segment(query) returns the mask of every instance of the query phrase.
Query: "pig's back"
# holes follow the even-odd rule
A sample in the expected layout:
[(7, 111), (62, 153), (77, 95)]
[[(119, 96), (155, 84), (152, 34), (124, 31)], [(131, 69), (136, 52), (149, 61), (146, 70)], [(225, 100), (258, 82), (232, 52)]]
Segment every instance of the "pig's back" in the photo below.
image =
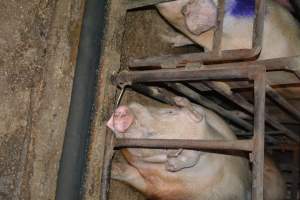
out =
[(279, 57), (292, 56), (300, 54), (300, 31), (299, 24), (295, 18), (284, 8), (278, 4), (273, 1), (269, 0), (267, 2), (267, 15), (266, 15), (263, 38), (263, 46), (261, 54), (259, 59), (278, 58)]

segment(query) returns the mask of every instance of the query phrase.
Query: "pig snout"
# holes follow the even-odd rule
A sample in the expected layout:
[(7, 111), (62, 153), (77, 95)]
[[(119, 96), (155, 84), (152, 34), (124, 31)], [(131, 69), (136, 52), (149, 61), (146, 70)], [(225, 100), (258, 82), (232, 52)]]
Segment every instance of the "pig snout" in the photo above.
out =
[(122, 133), (126, 132), (131, 125), (134, 121), (134, 116), (130, 110), (127, 106), (119, 106), (114, 112), (110, 119), (108, 120), (107, 125), (110, 129), (117, 132)]

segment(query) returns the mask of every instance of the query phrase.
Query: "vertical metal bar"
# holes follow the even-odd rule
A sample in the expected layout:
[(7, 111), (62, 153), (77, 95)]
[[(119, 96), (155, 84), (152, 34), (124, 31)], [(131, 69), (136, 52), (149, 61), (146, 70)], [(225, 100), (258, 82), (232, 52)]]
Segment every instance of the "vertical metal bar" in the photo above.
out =
[(292, 174), (292, 181), (291, 194), (291, 198), (292, 200), (296, 200), (297, 199), (297, 195), (299, 179), (299, 161), (299, 151), (300, 151), (299, 147), (295, 147), (293, 153), (293, 157)]
[(113, 134), (109, 131), (107, 131), (105, 141), (104, 158), (102, 166), (101, 183), (101, 194), (100, 199), (103, 200), (108, 200), (109, 196), (110, 181), (111, 169), (112, 160), (114, 155), (114, 139)]
[(213, 54), (216, 55), (220, 55), (221, 44), (222, 42), (223, 29), (223, 25), (225, 9), (225, 0), (219, 0), (218, 3), (217, 21), (216, 25), (216, 29), (214, 33), (213, 44)]
[(263, 200), (263, 180), (264, 158), (264, 134), (265, 116), (264, 118), (265, 110), (265, 85), (266, 87), (265, 67), (264, 70), (260, 70), (256, 71), (254, 81), (254, 106), (255, 104), (254, 111), (254, 147), (253, 154), (254, 158), (253, 163), (253, 173), (252, 194), (252, 200)]
[(255, 16), (253, 30), (252, 44), (252, 48), (261, 48), (262, 44), (263, 34), (264, 24), (265, 6), (265, 0), (256, 0), (255, 5)]

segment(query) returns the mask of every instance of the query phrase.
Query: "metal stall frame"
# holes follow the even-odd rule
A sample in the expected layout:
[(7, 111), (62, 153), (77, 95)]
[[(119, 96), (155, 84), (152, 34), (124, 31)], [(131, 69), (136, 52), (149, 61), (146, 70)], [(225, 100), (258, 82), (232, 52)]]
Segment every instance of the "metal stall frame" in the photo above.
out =
[(251, 139), (227, 141), (225, 140), (212, 141), (206, 140), (179, 140), (167, 139), (163, 140), (151, 139), (122, 139), (114, 138), (112, 134), (108, 132), (105, 145), (105, 156), (103, 168), (101, 187), (101, 200), (107, 200), (110, 182), (110, 171), (112, 159), (115, 151), (122, 148), (156, 148), (173, 149), (180, 148), (198, 150), (215, 150), (219, 151), (226, 150), (230, 150), (245, 151), (250, 153), (250, 160), (253, 165), (252, 200), (263, 200), (263, 177), (264, 155), (264, 124), (266, 77), (265, 78), (266, 70), (265, 66), (256, 66), (209, 69), (162, 70), (146, 71), (122, 72), (114, 76), (113, 83), (117, 85), (122, 85), (129, 82), (132, 85), (139, 83), (160, 82), (165, 81), (170, 82), (177, 81), (200, 80), (213, 80), (243, 79), (254, 80), (254, 123), (253, 136)]
[[(123, 87), (128, 84), (135, 90), (150, 95), (154, 95), (156, 99), (161, 99), (165, 102), (173, 104), (172, 99), (164, 96), (164, 94), (152, 94), (155, 92), (149, 87), (144, 86), (139, 83), (162, 82), (191, 81), (195, 80), (204, 82), (212, 89), (222, 94), (223, 93), (213, 86), (211, 80), (229, 80), (242, 78), (254, 81), (254, 106), (246, 103), (247, 102), (241, 95), (229, 96), (226, 97), (232, 101), (242, 100), (243, 104), (243, 108), (254, 115), (254, 126), (248, 123), (246, 124), (240, 119), (231, 115), (226, 116), (239, 124), (247, 126), (253, 134), (251, 139), (247, 139), (231, 141), (184, 140), (126, 139), (120, 139), (114, 138), (113, 134), (107, 130), (105, 141), (105, 148), (101, 184), (101, 200), (107, 200), (110, 183), (110, 174), (111, 164), (115, 151), (122, 148), (169, 148), (173, 149), (180, 148), (211, 151), (216, 150), (219, 152), (230, 150), (245, 151), (250, 153), (250, 160), (253, 164), (252, 200), (263, 200), (263, 175), (264, 155), (265, 97), (266, 91), (269, 96), (293, 115), (300, 118), (298, 113), (293, 109), (289, 103), (270, 87), (266, 75), (266, 71), (274, 71), (281, 70), (292, 71), (299, 79), (300, 75), (300, 56), (293, 57), (254, 61), (261, 51), (264, 22), (265, 4), (265, 0), (256, 0), (255, 7), (255, 16), (251, 49), (221, 50), (225, 4), (225, 0), (219, 0), (217, 22), (214, 32), (212, 51), (207, 52), (189, 53), (177, 55), (169, 55), (157, 56), (140, 59), (130, 59), (128, 64), (131, 71), (122, 71), (118, 74), (112, 75), (112, 80), (113, 84)], [(267, 122), (272, 126), (296, 141), (299, 142), (300, 138), (297, 134), (286, 128), (270, 116), (266, 115)], [(147, 0), (130, 2), (127, 0), (127, 4), (126, 9), (129, 10), (165, 2), (174, 1), (172, 0)], [(183, 88), (178, 87), (177, 83), (170, 83), (178, 90)], [(162, 68), (158, 70), (152, 70), (159, 68)]]

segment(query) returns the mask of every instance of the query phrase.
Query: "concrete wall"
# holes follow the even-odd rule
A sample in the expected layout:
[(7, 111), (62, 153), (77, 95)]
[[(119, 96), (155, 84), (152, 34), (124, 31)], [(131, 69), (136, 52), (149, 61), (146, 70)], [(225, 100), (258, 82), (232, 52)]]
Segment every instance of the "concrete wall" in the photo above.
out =
[(0, 151), (0, 199), (37, 199), (55, 199), (56, 178), (63, 141), (71, 90), (74, 69), (76, 58), (84, 1), (80, 0), (36, 0), (28, 1), (23, 0), (19, 1), (0, 1), (0, 19), (1, 23), (0, 36)]

